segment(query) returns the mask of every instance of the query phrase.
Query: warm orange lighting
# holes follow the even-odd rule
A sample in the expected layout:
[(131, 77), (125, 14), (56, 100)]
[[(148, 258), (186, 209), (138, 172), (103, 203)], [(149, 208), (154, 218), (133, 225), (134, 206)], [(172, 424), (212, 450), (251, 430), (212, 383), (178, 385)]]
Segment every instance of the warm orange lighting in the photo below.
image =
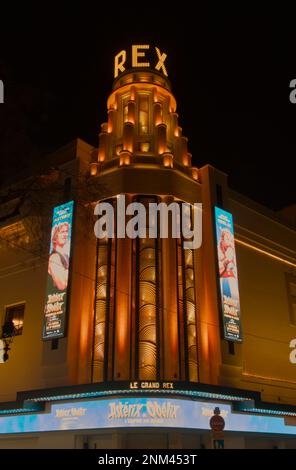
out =
[(124, 150), (131, 152), (133, 152), (134, 136), (134, 126), (132, 123), (128, 122), (126, 122), (125, 124), (124, 122), (123, 137), (123, 146)]
[(156, 65), (155, 69), (159, 71), (160, 71), (161, 69), (165, 76), (168, 76), (168, 74), (164, 63), (166, 58), (167, 58), (167, 54), (161, 52), (158, 47), (155, 47), (156, 53), (157, 53), (158, 61), (157, 65)]
[(202, 355), (202, 359), (206, 364), (209, 360), (209, 344), (208, 327), (206, 323), (201, 323), (200, 327), (201, 331), (201, 343)]
[(192, 174), (192, 178), (196, 181), (198, 181), (199, 177), (198, 173), (198, 169), (195, 167), (194, 166), (191, 170)]
[(109, 110), (108, 111), (108, 122), (107, 131), (109, 134), (113, 132), (114, 120), (114, 111), (115, 110), (111, 109)]
[(81, 322), (80, 331), (80, 352), (83, 357), (87, 352), (87, 350), (89, 335), (89, 318), (91, 318), (91, 314), (92, 310), (90, 306), (88, 306), (88, 315), (84, 314)]
[(176, 137), (178, 137), (178, 114), (174, 112), (173, 107), (172, 109), (171, 104), (169, 104), (170, 112), (169, 116), (170, 122), (170, 127), (172, 134)]
[(116, 276), (116, 280), (118, 287), (115, 298), (116, 306), (115, 325), (114, 348), (114, 358), (116, 358), (114, 365), (114, 377), (124, 380), (128, 380), (130, 372), (130, 366), (129, 362), (131, 342), (131, 338), (130, 297), (130, 271), (131, 267), (129, 262), (131, 254), (131, 241), (127, 238), (122, 239), (118, 238), (116, 246), (117, 253)]
[(162, 107), (161, 103), (155, 102), (157, 103), (154, 103), (154, 123), (157, 127), (160, 124), (162, 124)]
[[(156, 83), (151, 83), (147, 82), (145, 85), (145, 91), (150, 91), (154, 93), (153, 100), (154, 102), (158, 102), (160, 96), (168, 100), (169, 105), (173, 112), (175, 112), (177, 106), (176, 101), (174, 97), (169, 90), (155, 84)], [(108, 109), (114, 108), (114, 110), (118, 109), (117, 100), (118, 102), (119, 96), (118, 90), (114, 90), (111, 94), (108, 99), (107, 104)], [(126, 94), (130, 94), (132, 100), (131, 91), (131, 84), (127, 84), (120, 87), (120, 97)], [(133, 93), (135, 93), (139, 91), (143, 91), (143, 85), (140, 83), (133, 83), (132, 86), (134, 90)]]
[(116, 155), (119, 156), (121, 151), (123, 150), (123, 146), (122, 144), (118, 144), (117, 146), (116, 144), (115, 151)]
[(163, 163), (164, 167), (169, 168), (173, 168), (173, 155), (170, 153), (164, 153), (163, 156)]
[(14, 326), (16, 329), (17, 330), (21, 329), (23, 326), (23, 319), (13, 319), (12, 321), (14, 325)]
[(121, 50), (115, 57), (114, 64), (114, 78), (118, 77), (119, 71), (124, 73), (125, 69), (124, 64), (126, 60), (126, 52), (125, 50)]
[(174, 133), (175, 137), (180, 137), (182, 134), (182, 128), (179, 126), (178, 125), (175, 129)]
[(150, 143), (148, 142), (141, 142), (140, 144), (140, 148), (141, 152), (149, 152), (150, 148)]
[(135, 124), (135, 101), (130, 100), (128, 103), (127, 121), (133, 124)]
[[(101, 162), (105, 161), (106, 157), (106, 150), (108, 147), (108, 136), (107, 132), (103, 131), (102, 131), (99, 136), (99, 142), (98, 157), (98, 161)], [(107, 122), (104, 127), (104, 129), (106, 128), (107, 130)], [(103, 130), (103, 126), (102, 124), (102, 128)]]
[(100, 162), (104, 162), (105, 158), (105, 151), (104, 149), (100, 147), (98, 153), (98, 161)]
[(98, 172), (98, 167), (97, 163), (94, 163), (94, 162), (90, 164), (90, 175), (92, 176), (96, 176)]
[(266, 251), (248, 243), (243, 241), (236, 238), (235, 239), (235, 240), (237, 243), (247, 247), (253, 250), (265, 255), (269, 257), (277, 260), (286, 264), (290, 266), (296, 267), (296, 263), (291, 262), (279, 256), (273, 255), (273, 254)]
[(141, 51), (142, 52), (139, 51), (140, 49), (145, 50), (149, 49), (151, 47), (148, 45), (133, 45), (132, 48), (132, 67), (150, 67), (150, 63), (148, 62), (141, 62), (140, 63), (139, 58), (144, 58), (145, 56), (145, 52)]
[(118, 306), (118, 312), (120, 312), (120, 315), (118, 315), (118, 326), (117, 331), (118, 349), (118, 353), (123, 356), (126, 350), (127, 336), (128, 314), (128, 300), (127, 296), (123, 294), (124, 295), (121, 295), (120, 303)]
[(135, 101), (136, 97), (136, 90), (134, 86), (131, 86), (130, 91), (130, 99), (131, 101)]
[(182, 161), (184, 166), (188, 167), (190, 166), (190, 162), (189, 155), (188, 153), (184, 155), (183, 156)]
[(108, 239), (101, 240), (98, 247), (97, 274), (98, 274), (95, 289), (95, 323), (94, 338), (95, 338), (94, 345), (94, 360), (97, 366), (93, 368), (93, 377), (95, 381), (102, 381), (104, 376), (104, 365), (105, 343), (106, 308), (107, 302), (105, 285), (106, 285), (108, 274), (107, 258), (108, 260)]
[(155, 125), (158, 125), (162, 123), (162, 121), (161, 116), (157, 116), (155, 120)]
[[(116, 112), (118, 109), (118, 95), (116, 92), (113, 96), (113, 101), (111, 105), (110, 103), (111, 108), (113, 108)], [(108, 108), (109, 110), (109, 103), (107, 103)]]
[(157, 127), (158, 146), (158, 152), (160, 155), (167, 151), (166, 131), (166, 125), (164, 124), (159, 124)]
[(119, 165), (122, 166), (126, 166), (130, 165), (131, 161), (131, 156), (130, 152), (124, 150), (120, 152), (120, 160)]

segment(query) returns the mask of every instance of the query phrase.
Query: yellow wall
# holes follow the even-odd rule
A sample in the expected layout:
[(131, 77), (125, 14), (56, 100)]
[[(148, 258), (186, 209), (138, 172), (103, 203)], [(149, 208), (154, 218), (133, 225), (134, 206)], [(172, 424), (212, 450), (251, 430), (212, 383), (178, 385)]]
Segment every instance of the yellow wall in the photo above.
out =
[[(288, 269), (284, 264), (273, 260), (264, 255), (260, 255), (245, 247), (238, 247), (238, 259), (244, 341), (243, 346), (243, 380), (252, 380), (271, 379), (269, 383), (274, 383), (275, 378), (289, 383), (281, 385), (296, 387), (296, 365), (291, 364), (289, 360), (290, 351), (289, 344), (291, 339), (296, 337), (296, 326), (291, 326), (290, 321), (285, 274)], [(283, 389), (282, 394), (289, 393)], [(279, 392), (274, 390), (275, 396)], [(270, 389), (271, 394), (274, 389)]]
[[(85, 382), (89, 381), (90, 368), (94, 278), (95, 264), (95, 238), (92, 234), (93, 220), (85, 217), (85, 209), (80, 202), (77, 208), (77, 222), (74, 235), (72, 282), (68, 336), (59, 340), (59, 347), (55, 350), (51, 350), (51, 341), (42, 342), (42, 329), (48, 258), (49, 231), (45, 233), (45, 250), (39, 247), (40, 238), (28, 226), (28, 220), (21, 217), (2, 223), (0, 230), (0, 325), (4, 323), (6, 306), (25, 301), (23, 334), (15, 337), (12, 344), (8, 362), (0, 364), (0, 402), (14, 400), (18, 391), (22, 391)], [(53, 156), (52, 162), (64, 163), (61, 167), (59, 184), (62, 188), (64, 178), (72, 176), (74, 191), (80, 191), (75, 175), (82, 175), (88, 167), (91, 157), (92, 147), (79, 140)], [(60, 197), (58, 191), (48, 188), (55, 193)], [(84, 180), (80, 176), (79, 185)], [(66, 158), (60, 159), (66, 153)], [(78, 199), (82, 196), (76, 193)], [(43, 225), (42, 232), (46, 231)]]

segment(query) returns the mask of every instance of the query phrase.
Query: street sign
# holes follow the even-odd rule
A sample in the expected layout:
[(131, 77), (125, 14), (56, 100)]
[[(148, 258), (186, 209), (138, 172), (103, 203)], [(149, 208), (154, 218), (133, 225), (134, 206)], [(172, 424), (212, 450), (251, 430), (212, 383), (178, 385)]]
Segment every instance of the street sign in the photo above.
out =
[(212, 431), (213, 447), (215, 449), (224, 449), (224, 435), (223, 430), (225, 426), (225, 422), (224, 418), (220, 415), (220, 409), (221, 408), (217, 407), (214, 409), (214, 413), (210, 420), (209, 424)]

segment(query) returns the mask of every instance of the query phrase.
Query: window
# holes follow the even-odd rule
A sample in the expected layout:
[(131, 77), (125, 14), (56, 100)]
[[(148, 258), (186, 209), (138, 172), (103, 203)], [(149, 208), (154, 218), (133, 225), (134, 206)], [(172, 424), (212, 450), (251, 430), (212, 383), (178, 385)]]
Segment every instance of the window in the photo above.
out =
[(5, 319), (5, 323), (12, 320), (15, 328), (15, 336), (20, 335), (22, 334), (23, 328), (24, 317), (25, 305), (24, 303), (15, 305), (7, 307), (6, 306)]
[(143, 135), (148, 134), (149, 114), (149, 105), (148, 96), (144, 95), (140, 95), (139, 108), (139, 115), (140, 135)]
[(292, 274), (286, 273), (286, 281), (288, 294), (288, 298), (290, 314), (290, 323), (295, 326), (296, 326), (296, 276)]

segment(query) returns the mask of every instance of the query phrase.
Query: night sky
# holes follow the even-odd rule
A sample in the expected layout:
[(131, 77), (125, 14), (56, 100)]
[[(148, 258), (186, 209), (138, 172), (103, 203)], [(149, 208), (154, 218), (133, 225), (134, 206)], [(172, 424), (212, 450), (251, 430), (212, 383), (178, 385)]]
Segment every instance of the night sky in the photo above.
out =
[(134, 44), (149, 43), (157, 46), (168, 54), (167, 65), (169, 76), (178, 105), (179, 121), (184, 133), (189, 139), (189, 149), (193, 155), (193, 163), (199, 167), (208, 163), (226, 172), (232, 188), (274, 209), (295, 203), (296, 105), (289, 102), (289, 82), (296, 77), (296, 26), (293, 13), (282, 16), (277, 10), (260, 14), (217, 11), (213, 13), (181, 11), (182, 4), (159, 10), (156, 2), (126, 3), (126, 7), (95, 8), (84, 2), (84, 7), (66, 6), (50, 2), (29, 8), (27, 1), (25, 6), (17, 5), (14, 12), (1, 13), (0, 46), (0, 78), (5, 84), (5, 103), (0, 105), (0, 146), (1, 164), (0, 183), (7, 183), (12, 167), (20, 174), (47, 153), (79, 136), (92, 145), (97, 145), (97, 136), (102, 122), (106, 121), (106, 100), (111, 90), (113, 78), (113, 57), (117, 52)]

